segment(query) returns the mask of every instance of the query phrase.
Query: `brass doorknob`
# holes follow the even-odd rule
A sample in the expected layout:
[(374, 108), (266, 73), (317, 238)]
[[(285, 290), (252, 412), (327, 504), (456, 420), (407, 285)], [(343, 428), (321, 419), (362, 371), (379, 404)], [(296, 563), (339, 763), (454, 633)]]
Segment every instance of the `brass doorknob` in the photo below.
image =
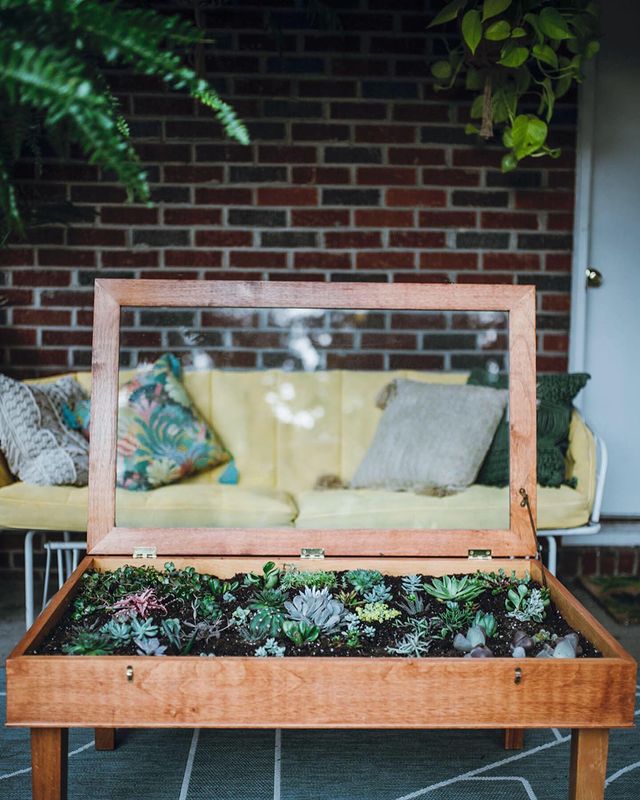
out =
[(588, 267), (586, 270), (586, 283), (588, 288), (598, 288), (602, 285), (604, 280), (601, 272), (594, 268)]

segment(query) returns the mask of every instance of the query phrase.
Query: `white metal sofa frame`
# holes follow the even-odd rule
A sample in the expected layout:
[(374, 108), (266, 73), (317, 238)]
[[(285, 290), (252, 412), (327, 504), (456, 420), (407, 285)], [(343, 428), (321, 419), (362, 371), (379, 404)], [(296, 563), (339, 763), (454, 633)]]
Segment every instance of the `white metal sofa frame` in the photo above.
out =
[[(597, 433), (591, 428), (596, 444), (597, 457), (596, 476), (596, 488), (593, 506), (589, 522), (585, 525), (576, 528), (539, 530), (538, 537), (544, 537), (547, 541), (547, 567), (554, 576), (557, 570), (557, 537), (596, 534), (601, 530), (600, 516), (608, 463), (608, 453), (605, 443)], [(86, 550), (86, 541), (70, 541), (70, 532), (64, 531), (62, 541), (48, 542), (45, 546), (47, 553), (44, 590), (41, 611), (48, 602), (48, 589), (51, 571), (51, 552), (56, 550), (59, 589), (78, 563), (78, 554)], [(35, 617), (34, 578), (33, 559), (33, 538), (38, 531), (31, 530), (26, 532), (24, 550), (25, 586), (25, 620), (27, 630), (33, 624)]]

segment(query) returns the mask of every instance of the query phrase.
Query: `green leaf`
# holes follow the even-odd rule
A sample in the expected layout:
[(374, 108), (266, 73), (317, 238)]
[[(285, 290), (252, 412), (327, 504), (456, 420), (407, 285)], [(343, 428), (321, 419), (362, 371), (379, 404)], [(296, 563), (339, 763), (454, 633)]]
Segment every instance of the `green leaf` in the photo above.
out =
[(573, 36), (565, 19), (557, 9), (549, 6), (547, 6), (540, 11), (538, 22), (540, 29), (545, 35), (552, 39), (566, 39)]
[(462, 34), (464, 39), (472, 54), (475, 54), (477, 48), (482, 38), (482, 26), (480, 14), (477, 10), (469, 10), (464, 16), (462, 22)]
[(485, 39), (492, 41), (501, 41), (509, 37), (511, 32), (511, 25), (505, 20), (498, 20), (489, 26), (485, 32)]
[[(512, 134), (513, 150), (515, 155), (519, 160), (541, 149), (546, 139), (548, 130), (546, 123), (533, 115), (527, 115), (523, 114), (518, 116), (514, 121), (512, 127)], [(521, 592), (520, 586), (517, 591)]]
[(520, 67), (525, 62), (529, 56), (529, 49), (525, 47), (514, 45), (513, 43), (509, 43), (503, 48), (501, 58), (496, 62), (504, 66), (514, 68)]
[(597, 41), (590, 41), (587, 45), (585, 49), (585, 58), (591, 58), (599, 52), (600, 48), (600, 43)]
[(476, 126), (470, 123), (468, 123), (465, 127), (465, 134), (470, 135), (479, 135), (480, 133), (480, 129)]
[(507, 9), (511, 4), (513, 0), (484, 0), (482, 16), (482, 21), (486, 21), (488, 19), (498, 15)]
[(447, 61), (441, 60), (434, 63), (431, 67), (431, 72), (433, 76), (437, 79), (442, 80), (446, 80), (450, 77), (452, 73), (452, 69), (451, 64)]
[(501, 169), (503, 173), (510, 172), (516, 169), (518, 164), (518, 160), (514, 154), (510, 152), (504, 155), (501, 162)]
[(477, 119), (482, 117), (483, 112), (484, 96), (479, 94), (474, 100), (471, 107), (470, 112), (470, 117), (473, 119)]
[(482, 89), (484, 85), (484, 78), (480, 72), (480, 71), (472, 67), (469, 67), (466, 75), (465, 84), (466, 90), (475, 91)]
[(526, 36), (527, 35), (527, 31), (522, 27), (517, 26), (513, 28), (511, 34), (511, 38), (521, 38)]
[(466, 4), (467, 0), (452, 0), (452, 2), (448, 3), (435, 17), (428, 26), (428, 28), (451, 21), (457, 18), (460, 12)]
[(567, 93), (571, 86), (573, 80), (571, 75), (565, 75), (559, 79), (556, 83), (554, 91), (557, 100), (563, 97)]
[(558, 57), (554, 50), (548, 45), (535, 44), (532, 49), (533, 55), (539, 60), (557, 69), (558, 67)]

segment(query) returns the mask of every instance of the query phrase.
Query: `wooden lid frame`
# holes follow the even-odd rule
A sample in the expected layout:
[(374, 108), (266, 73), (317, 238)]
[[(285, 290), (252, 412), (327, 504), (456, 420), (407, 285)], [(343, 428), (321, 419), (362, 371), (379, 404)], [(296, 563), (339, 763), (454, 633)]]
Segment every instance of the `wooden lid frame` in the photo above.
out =
[[(322, 548), (327, 556), (396, 556), (467, 557), (472, 549), (490, 549), (494, 557), (536, 557), (537, 543), (532, 524), (536, 518), (536, 377), (535, 288), (530, 286), (419, 284), (316, 283), (240, 281), (198, 281), (99, 279), (95, 281), (95, 303), (92, 366), (92, 394), (88, 524), (87, 537), (89, 554), (130, 555), (136, 547), (155, 547), (158, 555), (233, 555), (298, 556), (302, 548)], [(271, 308), (303, 308), (401, 310), (500, 311), (509, 313), (510, 528), (505, 530), (364, 529), (346, 530), (277, 528), (133, 528), (115, 526), (116, 495), (115, 491), (120, 325), (120, 307)], [(521, 488), (528, 494), (532, 518), (523, 502)]]

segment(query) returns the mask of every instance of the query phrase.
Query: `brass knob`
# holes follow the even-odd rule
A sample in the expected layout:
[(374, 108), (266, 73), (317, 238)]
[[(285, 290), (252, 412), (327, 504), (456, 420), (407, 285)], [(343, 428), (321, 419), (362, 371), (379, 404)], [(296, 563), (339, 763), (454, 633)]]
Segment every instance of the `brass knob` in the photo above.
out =
[(601, 272), (594, 268), (588, 267), (586, 270), (586, 283), (588, 288), (599, 288), (603, 283), (603, 276)]

